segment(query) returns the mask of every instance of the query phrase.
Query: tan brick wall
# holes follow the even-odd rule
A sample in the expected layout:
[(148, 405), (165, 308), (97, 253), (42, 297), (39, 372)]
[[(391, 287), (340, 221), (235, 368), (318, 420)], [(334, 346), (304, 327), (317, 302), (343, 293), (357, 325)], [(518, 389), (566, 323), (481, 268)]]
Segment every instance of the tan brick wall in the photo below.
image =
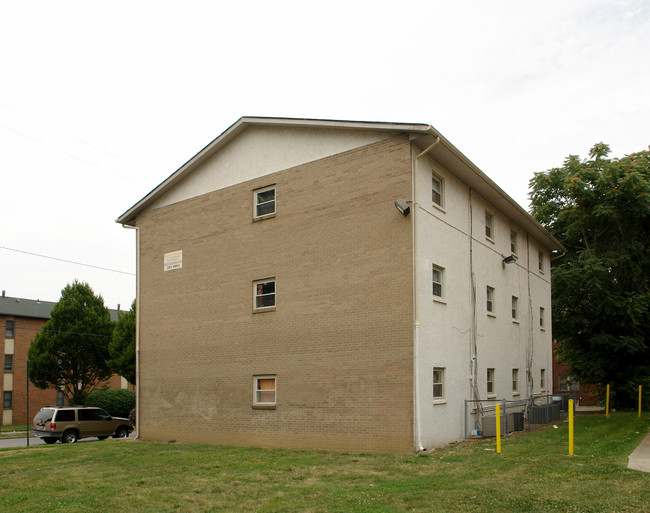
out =
[[(360, 451), (412, 451), (413, 376), (412, 371), (412, 255), (411, 224), (392, 205), (396, 197), (411, 198), (410, 146), (406, 137), (396, 137), (139, 215), (141, 289), (140, 294), (141, 393), (140, 434), (143, 439), (206, 442), (225, 444)], [(272, 374), (277, 375), (277, 406), (275, 410), (253, 410), (253, 375)], [(252, 281), (271, 277), (276, 278), (277, 308), (272, 312), (252, 313)], [(253, 190), (272, 184), (277, 186), (277, 216), (253, 223)], [(163, 272), (163, 254), (183, 250), (183, 269)]]

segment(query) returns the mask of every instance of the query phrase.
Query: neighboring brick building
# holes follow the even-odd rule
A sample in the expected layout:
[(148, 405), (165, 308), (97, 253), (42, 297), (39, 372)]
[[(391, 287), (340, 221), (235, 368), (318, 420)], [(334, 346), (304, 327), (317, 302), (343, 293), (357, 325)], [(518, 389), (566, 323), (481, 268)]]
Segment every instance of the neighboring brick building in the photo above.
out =
[(553, 374), (555, 378), (553, 384), (553, 393), (557, 395), (560, 394), (569, 394), (571, 398), (576, 401), (576, 406), (593, 406), (598, 405), (599, 400), (599, 396), (605, 396), (601, 388), (595, 385), (586, 385), (582, 384), (574, 377), (570, 373), (569, 369), (561, 362), (556, 353), (557, 343), (553, 342)]
[[(27, 416), (27, 395), (26, 364), (29, 348), (36, 335), (49, 318), (52, 309), (56, 303), (52, 302), (11, 297), (6, 296), (3, 290), (0, 300), (0, 339), (3, 343), (4, 351), (3, 359), (2, 404), (0, 410), (2, 425), (21, 424), (29, 423), (37, 411), (45, 405), (63, 404), (63, 394), (52, 389), (40, 390), (29, 382), (29, 412)], [(109, 388), (128, 388), (128, 382), (115, 374), (107, 384)], [(117, 319), (118, 311), (109, 309), (113, 320)]]
[(563, 247), (514, 201), (429, 125), (243, 117), (116, 221), (136, 229), (138, 286), (138, 430), (140, 438), (242, 445), (360, 451), (410, 451), (439, 445), (464, 437), (466, 399), (523, 398), (552, 391), (550, 253)]

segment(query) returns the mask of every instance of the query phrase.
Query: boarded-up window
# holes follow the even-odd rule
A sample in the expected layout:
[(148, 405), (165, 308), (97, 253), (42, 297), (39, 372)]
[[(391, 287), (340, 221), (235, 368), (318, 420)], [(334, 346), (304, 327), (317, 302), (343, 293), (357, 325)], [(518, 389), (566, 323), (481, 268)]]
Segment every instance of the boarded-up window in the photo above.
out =
[(255, 404), (267, 404), (271, 405), (276, 403), (276, 376), (255, 376)]

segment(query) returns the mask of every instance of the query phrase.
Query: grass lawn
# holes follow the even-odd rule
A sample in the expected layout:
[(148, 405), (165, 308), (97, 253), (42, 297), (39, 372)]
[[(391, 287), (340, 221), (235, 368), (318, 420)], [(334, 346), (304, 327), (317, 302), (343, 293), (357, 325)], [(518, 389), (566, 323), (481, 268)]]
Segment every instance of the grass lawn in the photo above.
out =
[(27, 425), (8, 425), (4, 426), (0, 426), (0, 436), (14, 436), (18, 433), (24, 435), (27, 428)]
[(125, 441), (121, 440), (0, 450), (0, 510), (10, 512), (166, 512), (170, 511), (279, 512), (383, 512), (406, 511), (452, 512), (650, 512), (650, 474), (626, 469), (628, 456), (649, 431), (650, 414), (640, 419), (633, 413), (615, 413), (608, 419), (601, 415), (576, 417), (575, 457), (568, 457), (568, 425), (564, 422), (534, 433), (522, 433), (503, 440), (501, 456), (495, 453), (495, 440), (457, 443), (422, 455), (355, 454), (225, 447), (201, 445)]

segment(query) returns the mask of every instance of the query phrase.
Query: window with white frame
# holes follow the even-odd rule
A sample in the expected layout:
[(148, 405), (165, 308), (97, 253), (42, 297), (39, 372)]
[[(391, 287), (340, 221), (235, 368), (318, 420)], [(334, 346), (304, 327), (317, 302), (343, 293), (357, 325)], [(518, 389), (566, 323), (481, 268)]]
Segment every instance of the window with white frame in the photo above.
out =
[(254, 405), (276, 405), (276, 375), (264, 375), (262, 376), (254, 376), (254, 386), (255, 390), (254, 397)]
[(276, 282), (274, 278), (269, 278), (271, 279), (260, 280), (253, 282), (254, 306), (254, 310), (262, 310), (272, 308), (276, 306)]
[(442, 299), (444, 296), (444, 268), (434, 265), (433, 264), (432, 271), (432, 291), (434, 298), (438, 298)]
[(540, 272), (544, 272), (544, 253), (541, 251), (539, 251), (538, 254), (538, 268)]
[(494, 239), (494, 238), (493, 215), (490, 213), (486, 211), (485, 214), (485, 234), (488, 239)]
[(436, 205), (442, 208), (444, 205), (444, 184), (443, 179), (436, 175), (432, 173), (432, 202)]
[(433, 370), (433, 400), (440, 400), (444, 399), (445, 395), (444, 378), (445, 368), (435, 367)]
[(518, 297), (514, 296), (512, 296), (512, 308), (511, 306), (512, 318), (514, 320), (518, 320), (519, 309), (518, 306)]
[(518, 393), (519, 391), (519, 369), (512, 369), (512, 392), (514, 393)]
[(486, 307), (488, 314), (494, 314), (495, 312), (495, 306), (494, 299), (495, 289), (492, 287), (487, 286), (489, 287), (486, 287)]
[(541, 391), (545, 391), (546, 389), (546, 373), (545, 369), (541, 369), (540, 372), (540, 385)]
[(542, 307), (540, 307), (539, 312), (539, 319), (540, 329), (544, 330), (545, 328), (545, 309)]
[(15, 320), (6, 320), (5, 329), (5, 338), (8, 339), (14, 339)]
[(269, 216), (276, 213), (276, 186), (270, 186), (260, 189), (254, 191), (254, 218), (260, 218)]
[(490, 397), (491, 396), (495, 394), (495, 386), (494, 382), (495, 376), (495, 369), (493, 368), (488, 368), (487, 371), (487, 393)]
[(511, 230), (510, 238), (511, 254), (516, 255), (517, 255), (518, 251), (517, 236), (517, 232), (513, 230)]

